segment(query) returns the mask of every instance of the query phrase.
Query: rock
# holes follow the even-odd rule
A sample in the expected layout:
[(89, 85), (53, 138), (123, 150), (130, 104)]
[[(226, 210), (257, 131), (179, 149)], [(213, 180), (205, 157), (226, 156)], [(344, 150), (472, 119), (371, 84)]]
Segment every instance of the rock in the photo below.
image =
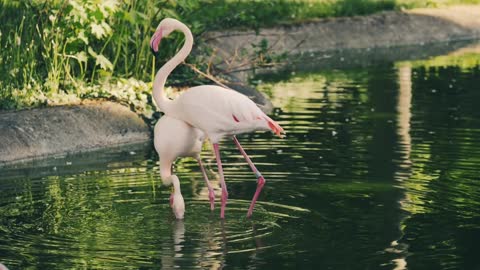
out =
[(0, 165), (20, 161), (42, 157), (76, 152), (80, 152), (109, 147), (121, 144), (132, 144), (150, 140), (150, 130), (143, 120), (128, 108), (113, 102), (103, 101), (101, 102), (90, 102), (80, 105), (50, 107), (0, 113)]
[(238, 92), (243, 94), (248, 97), (257, 104), (260, 109), (267, 114), (270, 114), (273, 110), (274, 106), (267, 96), (254, 88), (251, 87), (234, 76), (228, 76), (228, 83), (226, 83), (226, 86)]

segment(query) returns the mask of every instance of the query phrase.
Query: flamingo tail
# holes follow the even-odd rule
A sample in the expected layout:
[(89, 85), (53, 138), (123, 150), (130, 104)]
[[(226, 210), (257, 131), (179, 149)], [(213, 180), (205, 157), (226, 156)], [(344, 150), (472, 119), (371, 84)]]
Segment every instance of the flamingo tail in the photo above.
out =
[(278, 137), (283, 138), (285, 133), (284, 129), (276, 122), (267, 116), (265, 118), (267, 122), (269, 127)]

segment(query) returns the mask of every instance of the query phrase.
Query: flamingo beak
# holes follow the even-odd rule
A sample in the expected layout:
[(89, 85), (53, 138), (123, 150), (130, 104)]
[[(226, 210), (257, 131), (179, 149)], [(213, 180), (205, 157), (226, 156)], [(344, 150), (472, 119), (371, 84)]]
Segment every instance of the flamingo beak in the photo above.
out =
[(159, 30), (155, 32), (150, 41), (150, 47), (152, 51), (152, 52), (155, 56), (158, 51), (158, 48), (161, 40), (163, 36), (163, 30), (160, 28)]

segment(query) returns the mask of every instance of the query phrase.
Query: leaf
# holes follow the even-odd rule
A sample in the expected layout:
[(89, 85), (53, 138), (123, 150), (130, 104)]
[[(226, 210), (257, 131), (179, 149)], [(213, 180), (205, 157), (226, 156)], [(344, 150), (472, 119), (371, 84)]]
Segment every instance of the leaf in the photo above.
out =
[(105, 32), (105, 34), (110, 35), (112, 31), (111, 27), (110, 26), (110, 25), (105, 22), (102, 22), (101, 25), (103, 28)]
[(118, 9), (119, 2), (116, 0), (104, 0), (99, 2), (98, 7), (102, 13), (105, 18), (107, 18)]
[(179, 16), (178, 14), (175, 10), (171, 9), (162, 9), (162, 12), (165, 17), (177, 18), (178, 20)]
[(120, 17), (124, 20), (125, 20), (132, 24), (135, 23), (135, 14), (133, 10), (129, 12), (121, 11), (119, 13)]
[(96, 23), (93, 23), (90, 25), (92, 30), (92, 34), (99, 39), (101, 39), (105, 34), (106, 36), (105, 29), (102, 27), (103, 26)]
[(88, 20), (87, 13), (84, 7), (74, 1), (69, 1), (69, 4), (72, 8), (73, 9), (69, 12), (72, 17), (73, 17), (73, 21), (79, 22), (79, 23), (83, 25), (85, 21), (87, 21)]
[(88, 57), (84, 51), (82, 51), (75, 54), (75, 55), (78, 61), (81, 62), (87, 62), (88, 58)]
[(105, 70), (113, 70), (113, 65), (105, 56), (101, 55), (97, 55), (96, 59), (96, 63), (98, 66), (99, 64), (101, 68)]
[(81, 31), (80, 31), (78, 35), (78, 39), (82, 40), (87, 46), (89, 42), (87, 36), (86, 38), (85, 31), (83, 30)]
[(90, 47), (89, 46), (87, 50), (89, 54), (95, 58), (97, 58), (98, 54), (94, 51), (92, 51), (94, 50)]
[(149, 20), (148, 14), (147, 16), (146, 14), (139, 11), (135, 11), (136, 18), (137, 17), (139, 17), (145, 21)]

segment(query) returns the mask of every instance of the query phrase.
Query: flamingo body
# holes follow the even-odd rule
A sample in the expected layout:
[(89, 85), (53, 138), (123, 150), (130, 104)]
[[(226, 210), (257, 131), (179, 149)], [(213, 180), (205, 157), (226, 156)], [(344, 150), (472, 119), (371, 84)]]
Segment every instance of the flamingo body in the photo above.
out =
[(215, 197), (212, 185), (210, 183), (204, 167), (201, 161), (200, 154), (204, 139), (204, 133), (200, 130), (183, 121), (164, 115), (156, 124), (154, 130), (154, 145), (160, 160), (160, 172), (163, 185), (173, 185), (173, 191), (170, 197), (170, 204), (177, 219), (183, 219), (185, 209), (184, 200), (180, 191), (180, 183), (178, 177), (172, 174), (172, 165), (178, 157), (192, 157), (197, 160), (207, 186), (209, 191), (210, 209), (214, 210), (214, 201)]
[(164, 185), (170, 185), (171, 183), (169, 176), (171, 176), (171, 164), (179, 157), (194, 157), (197, 161), (200, 157), (200, 154), (204, 138), (203, 132), (200, 130), (180, 120), (165, 115), (159, 119), (154, 128), (154, 145), (160, 159), (160, 170), (162, 181)]
[(174, 100), (168, 115), (182, 120), (206, 132), (208, 137), (212, 143), (218, 143), (223, 136), (235, 135), (260, 130), (266, 131), (272, 129), (272, 125), (276, 127), (275, 132), (279, 132), (281, 128), (265, 114), (261, 110), (254, 102), (244, 95), (235, 91), (218, 86), (212, 85), (206, 85), (190, 88)]

